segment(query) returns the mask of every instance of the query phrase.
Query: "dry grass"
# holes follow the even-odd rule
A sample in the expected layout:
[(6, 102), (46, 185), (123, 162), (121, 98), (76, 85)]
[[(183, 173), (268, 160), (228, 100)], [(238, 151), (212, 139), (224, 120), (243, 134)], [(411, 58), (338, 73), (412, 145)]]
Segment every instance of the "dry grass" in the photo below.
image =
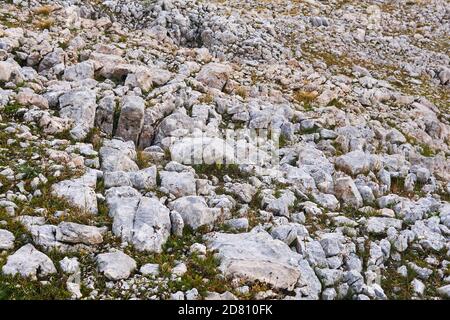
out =
[(310, 103), (312, 102), (317, 98), (318, 94), (316, 91), (306, 91), (298, 90), (294, 92), (293, 96), (294, 100), (300, 103)]
[(214, 98), (212, 94), (207, 93), (207, 94), (202, 95), (199, 99), (199, 102), (202, 103), (207, 104), (211, 104), (214, 100)]
[(40, 20), (36, 22), (35, 23), (35, 27), (39, 29), (40, 30), (50, 29), (55, 23), (55, 20), (51, 18), (48, 19)]
[(242, 86), (238, 86), (240, 87), (236, 88), (235, 93), (240, 96), (244, 99), (246, 99), (248, 97), (248, 93), (246, 88)]
[(35, 9), (32, 11), (37, 15), (41, 15), (48, 16), (56, 9), (53, 6), (49, 5), (44, 5), (46, 6), (42, 6)]

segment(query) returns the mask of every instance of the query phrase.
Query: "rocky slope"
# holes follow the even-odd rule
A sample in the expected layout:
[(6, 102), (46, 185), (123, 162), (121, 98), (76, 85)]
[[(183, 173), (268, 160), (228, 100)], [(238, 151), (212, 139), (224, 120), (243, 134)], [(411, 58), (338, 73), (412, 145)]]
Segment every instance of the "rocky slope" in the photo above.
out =
[(450, 113), (449, 4), (444, 0), (355, 1), (351, 0), (259, 0), (231, 1), (157, 0), (135, 1), (110, 0), (7, 0), (0, 3), (0, 299), (11, 299), (360, 299), (441, 299), (450, 297)]

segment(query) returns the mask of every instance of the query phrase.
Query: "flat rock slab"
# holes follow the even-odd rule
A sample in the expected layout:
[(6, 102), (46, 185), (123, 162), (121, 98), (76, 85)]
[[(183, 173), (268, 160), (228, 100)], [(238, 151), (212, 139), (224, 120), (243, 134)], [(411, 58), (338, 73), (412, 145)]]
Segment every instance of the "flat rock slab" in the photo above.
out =
[(285, 289), (292, 290), (296, 284), (300, 276), (300, 272), (299, 263), (302, 259), (300, 255), (292, 251), (286, 244), (279, 240), (275, 240), (265, 231), (254, 230), (248, 233), (235, 234), (217, 233), (212, 233), (205, 236), (208, 249), (217, 251), (221, 263), (220, 268), (225, 275), (247, 281), (258, 281), (269, 284), (278, 289)]
[(385, 234), (387, 230), (391, 227), (392, 227), (398, 230), (401, 230), (402, 225), (402, 221), (398, 219), (385, 217), (370, 217), (367, 222), (367, 231), (372, 234), (376, 234), (380, 235)]
[(99, 152), (101, 160), (101, 170), (105, 172), (109, 172), (120, 171), (129, 172), (138, 171), (139, 169), (135, 161), (137, 156), (135, 148), (133, 141), (124, 142), (120, 140), (116, 139), (110, 140), (105, 140)]
[(75, 206), (88, 213), (94, 214), (98, 214), (97, 197), (95, 191), (97, 177), (95, 171), (89, 171), (81, 177), (76, 179), (66, 180), (57, 183), (52, 186), (52, 195), (62, 198), (66, 200), (71, 204)]
[(94, 226), (83, 225), (75, 223), (69, 222), (63, 222), (58, 225), (58, 228), (56, 234), (56, 240), (59, 241), (72, 244), (82, 243), (88, 245), (94, 245), (99, 244), (103, 242), (103, 233), (107, 230), (102, 228), (98, 228)]

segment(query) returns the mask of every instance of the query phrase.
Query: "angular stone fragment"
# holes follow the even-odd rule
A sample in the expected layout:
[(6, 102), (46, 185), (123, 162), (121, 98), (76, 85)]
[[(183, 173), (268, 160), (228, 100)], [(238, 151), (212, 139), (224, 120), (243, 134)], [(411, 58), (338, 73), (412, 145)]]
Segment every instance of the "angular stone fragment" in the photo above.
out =
[(140, 202), (135, 215), (133, 229), (133, 235), (132, 242), (135, 248), (141, 251), (155, 252), (158, 253), (162, 251), (162, 247), (169, 238), (171, 231), (170, 211), (156, 199), (154, 199), (143, 197)]
[(142, 129), (144, 119), (145, 101), (141, 98), (137, 96), (127, 96), (122, 99), (121, 106), (121, 110), (118, 125), (116, 130), (115, 135), (124, 139), (124, 141), (132, 141), (137, 144), (139, 136)]
[(97, 176), (94, 171), (88, 171), (84, 176), (75, 179), (62, 181), (53, 185), (52, 186), (52, 194), (58, 197), (60, 197), (66, 200), (71, 204), (81, 209), (86, 212), (93, 214), (98, 214), (97, 197), (95, 191)]
[(135, 161), (137, 155), (136, 152), (135, 147), (132, 141), (124, 142), (120, 140), (116, 139), (110, 140), (104, 140), (103, 146), (100, 149), (101, 167), (102, 170), (107, 172), (122, 171), (127, 172), (136, 171), (140, 170)]
[(8, 250), (13, 248), (14, 246), (14, 242), (15, 238), (13, 234), (7, 230), (1, 229), (0, 230), (0, 250)]
[(82, 89), (84, 90), (74, 90), (64, 94), (59, 98), (60, 110), (60, 117), (69, 119), (73, 121), (75, 125), (70, 134), (77, 140), (83, 140), (94, 126), (96, 110), (97, 106), (96, 101), (96, 95), (94, 91)]
[(385, 234), (387, 230), (391, 227), (401, 231), (402, 221), (397, 219), (384, 217), (370, 217), (367, 222), (367, 231), (372, 234), (380, 235)]
[(179, 172), (181, 173), (175, 172), (163, 171), (160, 172), (161, 182), (161, 186), (167, 189), (169, 192), (177, 197), (189, 196), (196, 195), (196, 184), (193, 172)]
[(334, 187), (336, 197), (340, 199), (344, 206), (348, 206), (354, 208), (359, 208), (363, 206), (363, 200), (352, 178), (348, 177), (344, 177), (336, 179)]
[(207, 225), (213, 225), (216, 220), (223, 215), (222, 210), (218, 208), (209, 208), (205, 201), (204, 197), (194, 196), (185, 196), (187, 197), (182, 197), (176, 200), (170, 204), (171, 210), (178, 212), (181, 216), (183, 220), (185, 225), (192, 227), (194, 229)]
[(220, 90), (222, 90), (227, 82), (232, 71), (231, 67), (227, 65), (216, 63), (210, 63), (205, 65), (197, 75), (196, 79), (201, 82), (207, 86)]
[(117, 251), (106, 253), (100, 254), (96, 257), (96, 261), (98, 266), (98, 270), (103, 273), (110, 280), (117, 281), (115, 280), (127, 279), (136, 268), (136, 261), (121, 251), (117, 250)]
[(18, 274), (24, 277), (43, 277), (57, 272), (55, 267), (51, 259), (43, 253), (34, 248), (33, 244), (27, 244), (20, 248), (13, 254), (9, 256), (6, 263), (2, 268), (3, 274), (8, 275), (14, 275)]
[(365, 153), (361, 151), (357, 150), (346, 154), (341, 156), (336, 159), (336, 168), (354, 176), (367, 173), (370, 171), (375, 171), (380, 169), (381, 165), (380, 161), (376, 156)]
[(141, 199), (141, 195), (135, 188), (125, 187), (118, 187), (112, 188), (106, 191), (106, 200), (109, 210), (109, 216), (113, 218), (112, 230), (115, 235), (121, 237), (125, 241), (132, 241), (133, 227), (136, 211), (139, 205)]
[(64, 72), (63, 79), (67, 81), (77, 81), (87, 79), (94, 78), (94, 66), (92, 62), (88, 61), (86, 61), (67, 67)]
[(62, 242), (74, 244), (81, 243), (88, 245), (95, 245), (99, 244), (103, 242), (103, 234), (105, 230), (97, 227), (84, 225), (79, 224), (70, 222), (63, 222), (58, 225), (58, 228), (56, 234), (56, 240)]

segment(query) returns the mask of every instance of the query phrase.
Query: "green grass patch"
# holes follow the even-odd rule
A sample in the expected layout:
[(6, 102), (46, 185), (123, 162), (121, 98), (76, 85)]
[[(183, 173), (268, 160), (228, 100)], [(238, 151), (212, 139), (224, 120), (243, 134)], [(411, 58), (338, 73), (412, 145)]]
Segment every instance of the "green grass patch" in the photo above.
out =
[(226, 175), (233, 179), (244, 179), (248, 178), (249, 174), (242, 172), (237, 164), (201, 164), (193, 166), (197, 174), (201, 175), (201, 174), (205, 175), (209, 177), (213, 176), (217, 177), (220, 181), (224, 181), (223, 179)]

